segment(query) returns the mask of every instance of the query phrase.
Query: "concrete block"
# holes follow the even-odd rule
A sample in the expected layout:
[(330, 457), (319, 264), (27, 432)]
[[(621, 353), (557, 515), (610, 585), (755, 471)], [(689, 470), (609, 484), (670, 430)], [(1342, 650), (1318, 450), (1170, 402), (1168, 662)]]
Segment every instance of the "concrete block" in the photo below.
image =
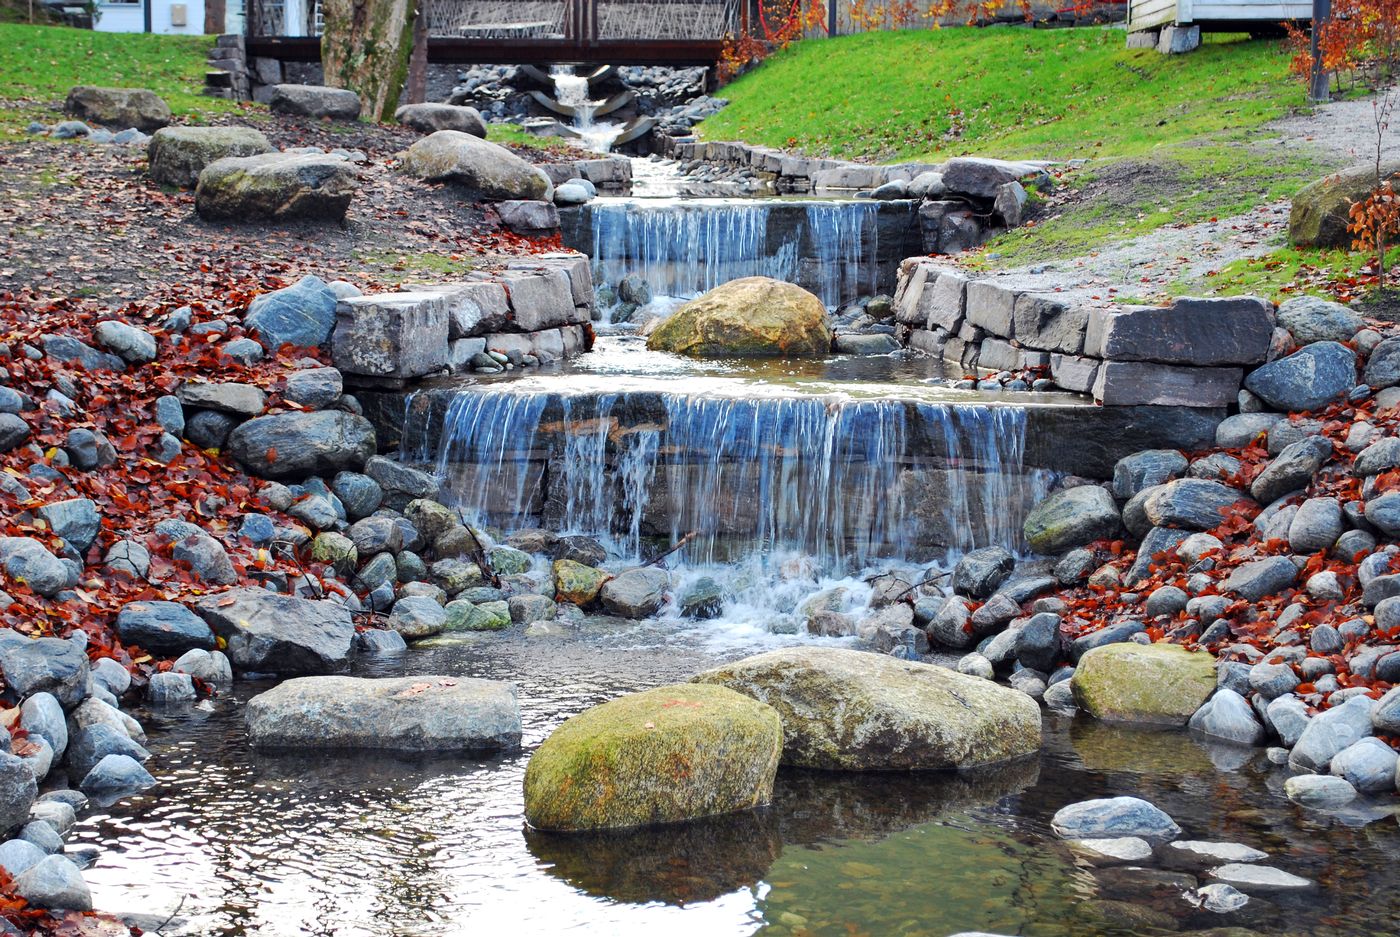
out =
[(1126, 46), (1130, 49), (1155, 49), (1158, 43), (1159, 31), (1151, 28), (1151, 30), (1141, 30), (1128, 33)]
[(958, 330), (964, 317), (965, 307), (965, 293), (967, 281), (963, 275), (950, 269), (944, 269), (939, 272), (937, 279), (931, 286), (926, 286), (922, 305), (927, 314), (927, 328), (938, 326), (950, 332)]
[(1053, 294), (1028, 294), (1017, 297), (1014, 312), (1013, 337), (1023, 346), (1038, 350), (1074, 355), (1079, 354), (1084, 346), (1084, 334), (1089, 316), (1087, 309), (1067, 302)]
[(1156, 405), (1208, 408), (1225, 407), (1234, 402), (1238, 394), (1243, 376), (1243, 369), (1187, 367), (1145, 362), (1105, 361), (1099, 370), (1092, 393), (1098, 402), (1110, 406)]
[(968, 321), (993, 335), (1003, 338), (1012, 337), (1014, 308), (1018, 293), (991, 280), (970, 281), (966, 289), (965, 312)]
[(1091, 311), (1086, 330), (1084, 353), (1109, 360), (1143, 361), (1200, 366), (1243, 365), (1263, 363), (1270, 347), (1275, 317), (1272, 304), (1254, 297), (1207, 298), (1182, 298), (1167, 307), (1130, 307), (1096, 308)]
[(1157, 51), (1162, 54), (1181, 54), (1193, 51), (1201, 45), (1200, 29), (1199, 25), (1168, 25), (1163, 27), (1158, 37)]
[(988, 337), (982, 341), (980, 350), (979, 363), (981, 367), (992, 371), (1007, 370), (1016, 370), (1020, 365), (1020, 350), (1011, 345), (1003, 339), (992, 337)]
[(1091, 393), (1097, 379), (1102, 362), (1097, 359), (1075, 355), (1051, 354), (1049, 358), (1052, 378), (1057, 385), (1067, 390), (1082, 393)]

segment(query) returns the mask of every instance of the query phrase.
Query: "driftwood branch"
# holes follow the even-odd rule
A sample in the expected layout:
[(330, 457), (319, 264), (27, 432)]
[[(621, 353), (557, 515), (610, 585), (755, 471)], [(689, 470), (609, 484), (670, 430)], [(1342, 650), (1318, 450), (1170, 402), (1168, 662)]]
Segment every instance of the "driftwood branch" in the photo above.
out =
[(935, 576), (924, 579), (911, 585), (893, 598), (892, 602), (898, 602), (902, 600), (911, 593), (922, 586), (932, 584), (952, 576), (952, 571), (946, 571)]
[(688, 533), (668, 549), (644, 562), (642, 566), (647, 567), (655, 565), (667, 557), (677, 552), (698, 536), (698, 531), (693, 531)]

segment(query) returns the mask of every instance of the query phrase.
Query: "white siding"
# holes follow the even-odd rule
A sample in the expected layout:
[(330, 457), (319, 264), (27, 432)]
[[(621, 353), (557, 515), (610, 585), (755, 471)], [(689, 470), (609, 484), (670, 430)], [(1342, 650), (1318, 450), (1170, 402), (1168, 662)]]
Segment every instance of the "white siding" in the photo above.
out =
[[(145, 0), (152, 3), (151, 32), (161, 34), (201, 35), (204, 31), (204, 0)], [(110, 3), (99, 2), (94, 30), (112, 32), (144, 32), (144, 3)], [(171, 5), (181, 2), (185, 5), (185, 24), (182, 28), (172, 25)]]
[(1204, 2), (1196, 0), (1193, 13), (1193, 22), (1245, 20), (1257, 20), (1277, 22), (1288, 19), (1310, 19), (1312, 14), (1312, 3), (1245, 2), (1241, 0), (1225, 3)]
[(1132, 30), (1139, 30), (1179, 20), (1177, 0), (1133, 0), (1130, 4), (1128, 27)]

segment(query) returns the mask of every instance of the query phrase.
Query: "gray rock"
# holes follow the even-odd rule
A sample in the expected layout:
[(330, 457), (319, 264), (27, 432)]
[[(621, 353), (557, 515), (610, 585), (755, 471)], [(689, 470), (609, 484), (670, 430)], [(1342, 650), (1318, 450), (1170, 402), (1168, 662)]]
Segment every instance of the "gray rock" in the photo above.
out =
[(200, 449), (222, 449), (227, 441), (229, 435), (238, 423), (238, 419), (225, 413), (210, 410), (193, 412), (186, 421), (184, 438)]
[(257, 342), (248, 338), (241, 338), (230, 341), (218, 346), (218, 353), (222, 356), (244, 366), (250, 366), (260, 361), (265, 357), (263, 347)]
[(1290, 765), (1297, 769), (1326, 771), (1335, 756), (1362, 738), (1369, 736), (1373, 730), (1371, 714), (1376, 702), (1364, 696), (1356, 696), (1313, 717), (1295, 745), (1290, 756)]
[(84, 428), (76, 428), (69, 431), (65, 439), (63, 448), (74, 467), (86, 471), (113, 464), (117, 461), (114, 448), (103, 434)]
[(150, 138), (147, 149), (149, 174), (156, 183), (178, 187), (193, 187), (204, 167), (221, 158), (235, 156), (251, 156), (274, 151), (264, 134), (250, 127), (230, 126), (180, 126), (159, 128)]
[(37, 516), (46, 522), (50, 530), (62, 538), (80, 553), (85, 553), (95, 540), (101, 528), (101, 518), (94, 501), (84, 498), (71, 498), (45, 504), (36, 511)]
[(282, 396), (284, 400), (312, 409), (322, 409), (329, 408), (338, 401), (343, 391), (343, 378), (336, 368), (322, 367), (302, 370), (293, 372), (287, 376)]
[(1188, 724), (1191, 729), (1208, 736), (1239, 744), (1252, 746), (1262, 744), (1266, 733), (1248, 702), (1238, 693), (1228, 688), (1222, 687), (1193, 715)]
[(1015, 565), (1015, 559), (1010, 552), (1003, 548), (994, 546), (971, 551), (960, 558), (954, 568), (952, 580), (953, 589), (956, 593), (978, 599), (986, 598), (995, 592), (1011, 573)]
[(125, 361), (118, 356), (99, 351), (70, 336), (54, 335), (41, 335), (41, 342), (45, 356), (59, 362), (75, 364), (87, 371), (122, 371), (125, 367)]
[(1318, 342), (1347, 342), (1365, 326), (1364, 319), (1349, 307), (1312, 296), (1300, 296), (1281, 303), (1277, 311), (1277, 325), (1287, 329), (1300, 346)]
[(130, 674), (126, 668), (111, 658), (101, 658), (89, 666), (94, 681), (104, 686), (113, 696), (118, 697), (125, 693), (130, 686), (131, 680)]
[(357, 634), (355, 642), (357, 649), (363, 653), (379, 656), (389, 656), (403, 653), (407, 648), (404, 638), (396, 631), (381, 629), (368, 629)]
[(28, 818), (37, 793), (36, 779), (32, 770), (23, 759), (7, 752), (0, 752), (0, 836), (25, 822)]
[(442, 631), (447, 619), (447, 614), (440, 603), (429, 597), (410, 596), (398, 600), (393, 607), (393, 612), (388, 620), (388, 626), (408, 640), (415, 640), (431, 636)]
[(1186, 458), (1177, 450), (1146, 450), (1124, 457), (1114, 466), (1113, 481), (1113, 493), (1118, 499), (1127, 500), (1146, 488), (1162, 484), (1182, 476), (1186, 472), (1188, 465)]
[(1261, 503), (1268, 504), (1291, 492), (1306, 487), (1331, 454), (1333, 445), (1325, 437), (1312, 436), (1290, 444), (1257, 476), (1251, 485), (1251, 494)]
[(284, 345), (299, 347), (314, 347), (328, 343), (334, 326), (337, 301), (336, 293), (317, 276), (306, 276), (291, 286), (257, 296), (250, 304), (244, 322), (245, 326), (255, 332), (260, 342), (272, 352)]
[(33, 905), (44, 908), (80, 911), (91, 911), (92, 899), (87, 885), (77, 867), (65, 857), (58, 855), (49, 855), (27, 869), (13, 880), (15, 890)]
[(226, 655), (219, 651), (207, 651), (199, 649), (191, 649), (183, 654), (174, 661), (172, 671), (178, 674), (185, 674), (215, 686), (225, 686), (232, 683), (233, 677), (231, 665)]
[(40, 692), (26, 698), (21, 707), (20, 726), (32, 736), (40, 736), (47, 740), (52, 748), (56, 758), (62, 758), (68, 743), (68, 732), (64, 711), (56, 697), (47, 692)]
[[(967, 601), (958, 596), (950, 596), (941, 603), (929, 623), (927, 633), (930, 640), (940, 647), (958, 649), (970, 646), (974, 639), (970, 610)], [(1012, 617), (1019, 613), (1018, 605)]]
[(1374, 389), (1384, 389), (1400, 384), (1400, 339), (1393, 337), (1379, 342), (1372, 351), (1367, 362), (1363, 377), (1365, 383)]
[(723, 611), (725, 597), (723, 588), (712, 577), (704, 576), (691, 583), (680, 597), (677, 603), (684, 617), (705, 620), (719, 617)]
[(147, 750), (127, 735), (124, 730), (106, 722), (93, 722), (72, 731), (67, 758), (67, 765), (71, 776), (80, 778), (84, 777), (106, 756), (115, 754), (129, 756), (142, 764), (151, 757)]
[(376, 449), (374, 429), (369, 421), (360, 416), (340, 411), (319, 411), (269, 415), (249, 420), (235, 428), (228, 440), (228, 451), (254, 476), (274, 479), (303, 478), (309, 475), (328, 475), (342, 470), (362, 468)]
[(237, 575), (224, 546), (208, 534), (197, 532), (172, 542), (171, 557), (177, 561), (189, 564), (191, 572), (207, 583), (227, 585), (237, 581)]
[(1226, 510), (1237, 502), (1248, 499), (1244, 492), (1220, 483), (1201, 479), (1187, 478), (1169, 482), (1159, 488), (1147, 501), (1145, 507), (1146, 513), (1153, 526), (1205, 531), (1218, 526), (1224, 519)]
[(0, 413), (0, 453), (11, 451), (23, 443), (29, 438), (30, 428), (24, 420), (15, 414), (11, 413)]
[(116, 622), (118, 632), (124, 643), (138, 646), (159, 656), (178, 655), (192, 648), (211, 649), (216, 647), (215, 637), (207, 624), (182, 604), (163, 601), (138, 601), (127, 603), (118, 614)]
[(1296, 585), (1299, 569), (1288, 557), (1275, 556), (1246, 563), (1236, 568), (1221, 586), (1223, 592), (1233, 592), (1250, 601), (1257, 601), (1268, 596), (1275, 595)]
[(1272, 662), (1265, 660), (1254, 665), (1251, 669), (1249, 679), (1249, 687), (1264, 700), (1269, 701), (1294, 691), (1300, 681), (1292, 667), (1287, 662)]
[(984, 656), (975, 652), (966, 655), (958, 661), (956, 668), (959, 673), (980, 677), (989, 680), (994, 679), (995, 673), (992, 663)]
[(10, 629), (0, 629), (0, 669), (9, 698), (19, 700), (40, 692), (50, 692), (65, 708), (77, 705), (85, 696), (89, 675), (88, 659), (83, 646), (76, 641), (53, 638), (32, 638)]
[(1375, 793), (1395, 791), (1396, 785), (1397, 753), (1378, 738), (1371, 737), (1363, 738), (1339, 752), (1332, 759), (1329, 770), (1332, 775), (1346, 779), (1357, 791), (1364, 793)]
[(187, 382), (178, 389), (177, 397), (186, 408), (218, 411), (240, 417), (256, 416), (266, 409), (267, 401), (266, 394), (255, 385), (233, 382)]
[(157, 345), (155, 337), (145, 330), (111, 319), (97, 323), (93, 332), (96, 341), (128, 363), (139, 364), (154, 361), (157, 355)]
[(193, 702), (197, 697), (191, 676), (185, 673), (172, 671), (154, 674), (150, 678), (147, 689), (147, 701), (154, 705), (163, 705), (189, 702)]
[(604, 584), (599, 594), (599, 599), (604, 609), (610, 613), (626, 618), (639, 619), (648, 617), (660, 609), (665, 600), (665, 591), (670, 581), (666, 571), (651, 567), (626, 570)]
[(1388, 492), (1372, 499), (1365, 504), (1364, 514), (1365, 520), (1390, 539), (1400, 536), (1400, 492)]
[(1025, 519), (1023, 531), (1029, 546), (1038, 553), (1053, 555), (1102, 539), (1115, 536), (1121, 528), (1121, 517), (1110, 493), (1102, 488), (1091, 485), (1059, 490), (1031, 510)]
[(143, 133), (152, 133), (172, 122), (172, 113), (166, 102), (151, 90), (140, 88), (115, 88), (80, 85), (72, 88), (65, 99), (63, 110), (65, 114), (87, 123), (123, 129), (133, 128)]
[(272, 86), (268, 103), (269, 108), (273, 113), (314, 118), (353, 121), (359, 118), (361, 110), (361, 101), (354, 91), (326, 86), (291, 84), (278, 84)]
[(1044, 672), (1052, 670), (1065, 655), (1060, 633), (1060, 617), (1052, 613), (1040, 613), (1032, 616), (1016, 633), (1015, 654), (1018, 661), (1025, 667)]
[(227, 644), (226, 652), (236, 671), (293, 675), (327, 673), (345, 667), (354, 634), (350, 613), (340, 603), (329, 600), (314, 600), (275, 594), (259, 588), (240, 588), (202, 598), (193, 608)]
[(195, 196), (196, 211), (205, 220), (240, 222), (262, 222), (296, 220), (341, 222), (359, 185), (358, 174), (352, 163), (334, 156), (310, 153), (271, 153), (255, 156), (222, 158), (201, 170)]
[(462, 677), (416, 676), (399, 678), (306, 677), (287, 681), (247, 702), (246, 719), (254, 746), (273, 748), (344, 748), (428, 752), (482, 752), (509, 751), (519, 746), (522, 722), (513, 684)]
[(1163, 866), (1171, 869), (1195, 873), (1230, 863), (1254, 863), (1268, 858), (1268, 854), (1241, 843), (1186, 840), (1178, 840), (1158, 847), (1157, 854)]
[(1358, 454), (1352, 468), (1353, 474), (1364, 477), (1372, 476), (1400, 467), (1400, 438), (1386, 437), (1373, 442)]
[(555, 617), (556, 607), (552, 599), (542, 595), (534, 594), (513, 596), (507, 600), (507, 606), (512, 622), (526, 624), (551, 620)]
[(0, 866), (13, 878), (44, 859), (47, 854), (32, 843), (21, 839), (12, 839), (0, 844)]
[(487, 200), (552, 200), (554, 187), (543, 172), (504, 148), (459, 131), (443, 130), (434, 133), (413, 144), (404, 155), (402, 170), (414, 178), (429, 182), (448, 182), (460, 187), (468, 198)]
[(1302, 504), (1290, 523), (1288, 535), (1290, 547), (1294, 553), (1306, 555), (1330, 549), (1344, 530), (1343, 511), (1337, 499), (1329, 497), (1309, 498)]
[(108, 754), (103, 757), (83, 777), (79, 785), (83, 791), (89, 794), (106, 798), (125, 796), (155, 786), (156, 780), (139, 761), (127, 754)]
[(1245, 387), (1275, 409), (1287, 412), (1315, 410), (1345, 397), (1357, 383), (1356, 356), (1352, 350), (1333, 340), (1310, 344), (1287, 356), (1266, 364), (1252, 372), (1245, 378)]
[(383, 491), (378, 482), (366, 475), (357, 472), (343, 471), (335, 475), (331, 487), (333, 492), (345, 508), (347, 519), (353, 522), (369, 516), (378, 510), (383, 500)]
[(1150, 618), (1154, 618), (1165, 615), (1172, 616), (1186, 608), (1189, 598), (1186, 592), (1174, 585), (1165, 585), (1157, 588), (1149, 596), (1144, 607), (1145, 614)]
[(1052, 829), (1060, 838), (1073, 840), (1130, 837), (1137, 837), (1156, 845), (1176, 839), (1181, 833), (1180, 827), (1165, 813), (1147, 801), (1132, 797), (1115, 797), (1078, 802), (1060, 809), (1052, 819)]
[(441, 130), (451, 130), (466, 133), (484, 139), (487, 135), (487, 128), (480, 112), (474, 107), (435, 103), (420, 103), (400, 106), (395, 112), (394, 117), (399, 123), (426, 135)]
[(1305, 807), (1326, 809), (1343, 806), (1356, 799), (1357, 791), (1352, 784), (1343, 778), (1326, 775), (1306, 774), (1288, 778), (1285, 782), (1284, 789), (1289, 800)]
[(67, 568), (37, 540), (27, 537), (0, 537), (0, 566), (11, 580), (28, 585), (31, 590), (40, 595), (51, 596), (69, 586)]

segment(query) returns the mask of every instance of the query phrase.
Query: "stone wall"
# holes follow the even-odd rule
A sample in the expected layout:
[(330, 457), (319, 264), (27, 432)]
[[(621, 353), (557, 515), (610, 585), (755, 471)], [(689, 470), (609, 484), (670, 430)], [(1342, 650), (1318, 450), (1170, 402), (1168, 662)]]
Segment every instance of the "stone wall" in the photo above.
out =
[(900, 337), (907, 346), (958, 364), (970, 375), (1041, 368), (1060, 389), (1092, 395), (1098, 403), (1113, 406), (1149, 405), (1218, 408), (1235, 404), (1247, 370), (1268, 360), (1276, 328), (1273, 304), (1255, 297), (1182, 298), (1165, 307), (1116, 305), (1099, 293), (1056, 289), (1052, 282), (1031, 277), (981, 277), (922, 256), (902, 263), (894, 301)]
[[(339, 301), (331, 341), (333, 362), (350, 386), (399, 390), (418, 379), (445, 373), (454, 374), (549, 363), (584, 352), (592, 345), (593, 293), (588, 258), (577, 254), (555, 253), (519, 259), (497, 272), (474, 272), (461, 282), (406, 284), (401, 292), (349, 297)], [(482, 354), (492, 358), (498, 366), (488, 366)]]

